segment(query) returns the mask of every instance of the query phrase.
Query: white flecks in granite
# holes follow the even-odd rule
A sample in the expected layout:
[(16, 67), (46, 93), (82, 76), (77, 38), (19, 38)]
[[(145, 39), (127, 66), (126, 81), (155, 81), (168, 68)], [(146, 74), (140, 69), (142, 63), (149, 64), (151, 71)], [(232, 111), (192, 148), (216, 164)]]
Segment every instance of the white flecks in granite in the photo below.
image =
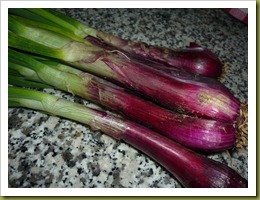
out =
[[(88, 126), (68, 120), (26, 109), (9, 108), (8, 130), (9, 138), (8, 148), (9, 162), (9, 187), (35, 187), (39, 188), (46, 187), (83, 187), (87, 188), (98, 187), (138, 187), (142, 188), (149, 187), (173, 188), (181, 186), (172, 175), (151, 159), (127, 144), (113, 139), (98, 131), (91, 131)], [(223, 63), (227, 63), (228, 71), (223, 82), (240, 101), (248, 101), (247, 71), (248, 65), (247, 32), (248, 30), (246, 26), (228, 15), (219, 9), (57, 9), (62, 12), (81, 21), (94, 28), (114, 34), (123, 38), (155, 45), (173, 48), (180, 48), (186, 46), (191, 42), (196, 42), (205, 47), (209, 48), (219, 56)], [(233, 168), (244, 177), (247, 178), (248, 167), (247, 162), (247, 148), (244, 152), (229, 151), (230, 155), (226, 152), (207, 154), (208, 157), (228, 165)], [(45, 92), (97, 109), (103, 108), (82, 99), (57, 90), (45, 89)]]

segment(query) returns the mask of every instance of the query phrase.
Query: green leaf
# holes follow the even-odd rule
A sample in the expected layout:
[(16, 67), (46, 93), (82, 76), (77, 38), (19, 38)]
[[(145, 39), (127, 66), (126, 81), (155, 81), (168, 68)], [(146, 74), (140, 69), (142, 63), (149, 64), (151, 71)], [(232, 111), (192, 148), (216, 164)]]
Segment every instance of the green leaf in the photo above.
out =
[(8, 84), (10, 84), (16, 86), (24, 87), (37, 88), (54, 88), (51, 86), (46, 84), (33, 81), (28, 80), (27, 81), (24, 77), (12, 75), (9, 74), (8, 77)]
[(59, 49), (53, 48), (43, 45), (31, 40), (20, 36), (14, 33), (9, 31), (8, 34), (8, 45), (11, 47), (26, 51), (37, 54), (54, 58), (61, 59), (63, 58), (63, 55), (61, 50)]

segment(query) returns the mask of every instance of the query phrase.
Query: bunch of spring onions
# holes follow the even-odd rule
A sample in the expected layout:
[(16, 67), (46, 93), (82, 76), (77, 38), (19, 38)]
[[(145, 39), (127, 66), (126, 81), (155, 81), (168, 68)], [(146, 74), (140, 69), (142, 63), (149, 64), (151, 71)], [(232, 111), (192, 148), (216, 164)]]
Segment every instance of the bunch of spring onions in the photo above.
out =
[[(178, 114), (157, 105), (132, 94), (122, 87), (116, 85), (98, 77), (63, 64), (48, 60), (37, 60), (28, 55), (9, 49), (9, 73), (12, 77), (17, 76), (27, 80), (33, 81), (36, 83), (44, 84), (71, 93), (120, 113), (124, 115), (132, 120), (142, 124), (165, 136), (178, 142), (187, 147), (202, 151), (222, 151), (234, 147), (236, 140), (236, 128), (230, 123), (207, 119), (196, 118)], [(19, 86), (24, 86), (24, 83), (17, 82), (18, 79), (12, 78), (8, 83)]]
[[(123, 140), (150, 156), (168, 170), (186, 187), (247, 187), (247, 181), (230, 168), (186, 149), (186, 147), (201, 151), (220, 151), (235, 147), (237, 141), (238, 128), (244, 127), (245, 116), (240, 103), (218, 80), (203, 76), (193, 74), (175, 69), (169, 74), (162, 70), (169, 66), (173, 58), (182, 59), (186, 57), (181, 54), (173, 54), (159, 48), (147, 47), (149, 53), (144, 55), (137, 50), (142, 44), (128, 42), (122, 47), (113, 36), (97, 31), (61, 14), (51, 10), (37, 9), (11, 9), (9, 17), (9, 83), (13, 85), (41, 88), (46, 87), (51, 87), (69, 92), (123, 114), (126, 118), (118, 118), (103, 112), (87, 108), (43, 93), (30, 90), (14, 87), (9, 88), (9, 106), (20, 106), (47, 112), (84, 123), (100, 130), (114, 138)], [(195, 57), (202, 54), (202, 58), (212, 58), (217, 61), (212, 53), (204, 49), (204, 53), (198, 54), (198, 50), (191, 48), (187, 51), (179, 50), (188, 55), (193, 52)], [(154, 52), (167, 53), (161, 61), (150, 55), (162, 55)], [(188, 166), (191, 160), (195, 168), (191, 171)], [(102, 34), (110, 37), (101, 37)], [(104, 38), (110, 38), (109, 42)]]

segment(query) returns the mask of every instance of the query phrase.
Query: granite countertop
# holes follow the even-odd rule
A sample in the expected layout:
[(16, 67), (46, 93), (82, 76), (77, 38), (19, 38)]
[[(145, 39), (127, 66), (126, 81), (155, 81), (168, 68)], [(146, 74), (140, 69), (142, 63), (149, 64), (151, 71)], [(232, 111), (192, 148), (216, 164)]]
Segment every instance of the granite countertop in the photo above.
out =
[[(98, 131), (91, 131), (89, 127), (79, 123), (27, 109), (15, 109), (9, 108), (8, 123), (9, 144), (8, 148), (9, 160), (9, 187), (15, 188), (34, 187), (38, 188), (47, 187), (75, 187), (79, 188), (106, 187), (125, 187), (138, 188), (153, 187), (168, 188), (181, 187), (175, 178), (154, 161), (142, 153), (123, 142), (115, 140)], [(175, 48), (183, 47), (193, 41), (214, 51), (229, 68), (223, 82), (238, 99), (247, 102), (248, 98), (248, 76), (247, 72), (248, 61), (247, 36), (248, 27), (219, 9), (58, 9), (58, 10), (83, 22), (90, 26), (116, 35), (126, 39), (145, 42), (149, 44)], [(231, 159), (226, 151), (219, 153), (206, 155), (209, 157), (232, 167), (246, 179), (248, 174), (247, 149), (243, 151), (230, 151)], [(73, 96), (56, 90), (46, 89), (45, 91), (92, 107), (96, 105)]]

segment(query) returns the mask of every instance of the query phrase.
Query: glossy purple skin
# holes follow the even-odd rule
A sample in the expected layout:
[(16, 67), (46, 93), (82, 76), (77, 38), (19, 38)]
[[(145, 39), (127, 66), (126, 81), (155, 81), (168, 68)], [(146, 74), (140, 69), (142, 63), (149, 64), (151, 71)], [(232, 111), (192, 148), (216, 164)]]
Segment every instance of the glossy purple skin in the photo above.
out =
[(147, 130), (141, 130), (135, 126), (129, 124), (124, 133), (117, 139), (121, 139), (128, 143), (152, 158), (160, 164), (178, 179), (178, 180), (184, 187), (191, 188), (207, 188), (216, 187), (222, 188), (226, 187), (233, 188), (241, 188), (248, 187), (247, 180), (240, 176), (237, 172), (225, 165), (189, 150), (182, 146), (164, 137), (154, 133)]
[(89, 82), (86, 86), (88, 91), (87, 93), (88, 99), (123, 114), (132, 120), (142, 124), (159, 133), (169, 138), (178, 142), (187, 147), (201, 151), (222, 151), (234, 147), (236, 139), (236, 129), (234, 128), (232, 123), (228, 123), (212, 120), (193, 118), (182, 115), (178, 115), (151, 102), (145, 100), (135, 95), (133, 95), (124, 89), (102, 79), (95, 77), (93, 77), (90, 84)]
[(153, 48), (149, 47), (150, 50), (148, 55), (147, 56), (144, 52), (143, 54), (141, 53), (145, 51), (137, 52), (135, 52), (139, 55), (162, 62), (162, 63), (166, 62), (169, 66), (178, 68), (178, 69), (187, 71), (191, 73), (198, 74), (210, 77), (217, 78), (221, 76), (222, 72), (222, 64), (218, 58), (216, 57), (212, 57), (207, 54), (207, 50), (206, 50), (202, 48), (194, 48), (178, 49), (172, 50), (167, 53), (166, 54), (166, 49), (157, 47), (158, 48)]
[[(153, 159), (171, 173), (184, 187), (193, 188), (225, 187), (235, 188), (236, 187), (247, 187), (247, 180), (242, 177), (235, 171), (222, 163), (214, 161), (200, 154), (194, 152), (169, 139), (158, 134), (136, 123), (126, 120), (126, 119), (98, 111), (94, 110), (96, 114), (93, 118), (93, 123), (89, 124), (94, 130), (100, 130), (106, 134), (118, 140), (122, 140), (131, 145)], [(92, 109), (90, 108), (82, 107), (82, 109)]]
[[(96, 35), (103, 40), (103, 47), (107, 47), (112, 48), (109, 45), (125, 51), (131, 54), (136, 54), (142, 57), (157, 61), (163, 63), (167, 66), (171, 68), (172, 67), (192, 73), (210, 77), (217, 78), (222, 74), (222, 66), (223, 66), (221, 62), (218, 58), (216, 54), (205, 48), (203, 48), (193, 45), (193, 42), (191, 45), (192, 48), (176, 49), (171, 49), (160, 47), (151, 46), (144, 43), (128, 41), (109, 34), (102, 32), (100, 32)], [(102, 45), (102, 41), (99, 42), (93, 38), (88, 40), (91, 41), (96, 42), (97, 45)]]
[[(238, 116), (240, 105), (239, 101), (218, 81), (211, 78), (199, 77), (194, 76), (188, 79), (190, 76), (183, 72), (169, 75), (165, 73), (134, 61), (125, 59), (126, 58), (119, 54), (106, 54), (106, 56), (100, 58), (109, 68), (113, 70), (113, 75), (110, 77), (105, 77), (132, 89), (165, 107), (176, 110), (181, 113), (187, 113), (196, 116), (201, 116), (207, 118), (216, 119), (233, 123)], [(98, 74), (102, 76), (102, 72), (101, 68)], [(91, 67), (87, 69), (91, 71)], [(98, 67), (98, 65), (94, 67)]]

